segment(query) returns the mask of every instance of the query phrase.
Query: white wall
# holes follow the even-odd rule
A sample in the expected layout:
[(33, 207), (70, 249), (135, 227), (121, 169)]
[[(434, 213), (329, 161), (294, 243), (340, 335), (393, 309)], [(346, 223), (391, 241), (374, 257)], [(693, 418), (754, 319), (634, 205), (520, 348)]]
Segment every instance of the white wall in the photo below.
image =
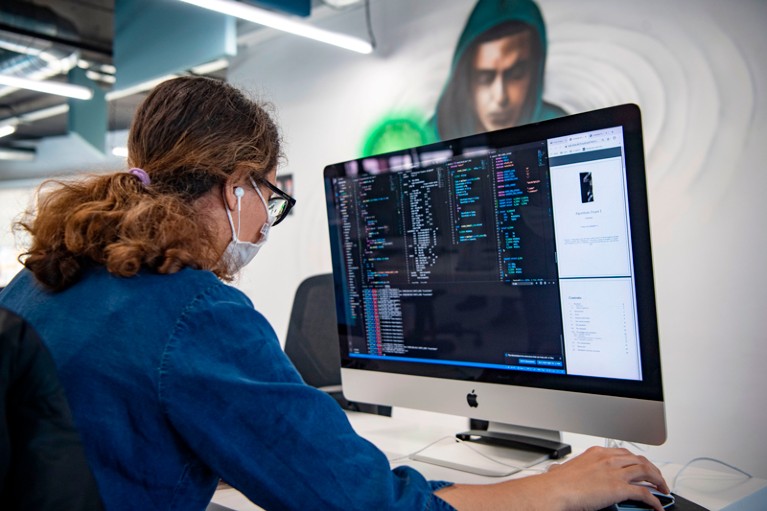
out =
[[(573, 112), (632, 101), (643, 108), (657, 299), (670, 438), (664, 446), (650, 449), (650, 457), (683, 461), (699, 456), (714, 456), (767, 479), (767, 408), (763, 394), (767, 390), (765, 314), (767, 310), (767, 271), (764, 266), (767, 240), (761, 196), (767, 185), (767, 65), (763, 57), (767, 49), (767, 3), (761, 1), (653, 0), (642, 2), (603, 0), (539, 0), (551, 38), (545, 98)], [(382, 115), (393, 110), (430, 112), (445, 79), (454, 44), (474, 1), (418, 0), (374, 0), (373, 21), (381, 47), (375, 56), (360, 56), (287, 36), (277, 36), (235, 61), (229, 79), (274, 101), (286, 139), (289, 162), (284, 172), (294, 174), (298, 205), (294, 217), (274, 229), (270, 241), (239, 283), (284, 338), (294, 289), (304, 277), (331, 270), (321, 169), (327, 164), (359, 156), (363, 135)], [(363, 12), (355, 10), (333, 19), (328, 25), (351, 33), (364, 34)]]
[(20, 219), (20, 215), (29, 207), (32, 194), (31, 187), (20, 184), (11, 188), (0, 188), (0, 226), (3, 226), (0, 230), (0, 287), (5, 286), (22, 267), (17, 258), (22, 251), (23, 237), (17, 237), (12, 230), (11, 225)]

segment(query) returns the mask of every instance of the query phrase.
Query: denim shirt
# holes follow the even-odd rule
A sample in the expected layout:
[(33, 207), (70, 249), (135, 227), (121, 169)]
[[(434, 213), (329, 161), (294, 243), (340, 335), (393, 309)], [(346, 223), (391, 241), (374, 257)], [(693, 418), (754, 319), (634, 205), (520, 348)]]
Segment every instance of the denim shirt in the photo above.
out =
[(408, 466), (391, 469), (384, 453), (354, 432), (342, 410), (331, 397), (305, 384), (284, 353), (272, 328), (242, 292), (219, 281), (210, 271), (186, 269), (170, 276), (144, 272), (132, 278), (117, 277), (100, 268), (87, 271), (80, 282), (58, 294), (45, 291), (30, 272), (23, 270), (0, 294), (0, 304), (26, 318), (37, 330), (53, 355), (107, 510), (205, 510), (220, 477), (264, 509), (453, 510), (432, 492), (450, 483), (429, 481)]

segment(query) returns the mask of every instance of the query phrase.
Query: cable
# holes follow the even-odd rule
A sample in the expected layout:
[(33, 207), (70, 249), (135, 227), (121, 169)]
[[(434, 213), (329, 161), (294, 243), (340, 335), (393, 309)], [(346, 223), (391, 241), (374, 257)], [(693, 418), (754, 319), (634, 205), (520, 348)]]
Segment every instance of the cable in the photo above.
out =
[(405, 455), (399, 457), (388, 459), (389, 462), (392, 463), (410, 459), (414, 456), (422, 452), (432, 446), (446, 439), (452, 439), (452, 436), (444, 436), (415, 451)]
[(536, 469), (531, 467), (533, 466), (522, 467), (515, 465), (505, 463), (495, 458), (485, 454), (479, 451), (467, 442), (468, 441), (461, 440), (456, 438), (456, 441), (462, 444), (476, 453), (485, 458), (500, 465), (519, 470), (520, 471), (532, 471), (540, 473), (544, 473), (547, 472), (547, 469)]
[[(671, 487), (673, 492), (676, 487), (678, 479), (687, 468), (694, 463), (701, 461), (708, 461), (720, 464), (746, 476), (749, 479), (753, 477), (751, 474), (737, 467), (723, 461), (714, 458), (706, 457), (698, 457), (690, 460), (678, 471), (673, 480)], [(632, 442), (623, 441), (605, 438), (605, 447), (612, 448), (620, 448), (627, 444), (637, 450), (643, 452), (647, 452), (647, 449), (639, 445)], [(670, 461), (661, 461), (651, 460), (656, 466), (674, 464)]]
[(646, 452), (647, 450), (646, 448), (632, 442), (605, 438), (605, 448), (625, 448), (624, 445), (628, 445), (641, 452)]
[[(371, 13), (370, 0), (364, 0), (364, 8), (365, 12), (366, 26), (370, 44), (374, 50), (376, 47), (376, 40), (372, 24)], [(327, 0), (322, 0), (323, 4), (336, 11), (341, 11), (351, 7), (356, 3), (356, 0), (345, 2), (339, 2), (337, 5), (335, 2)]]
[(372, 25), (371, 15), (370, 0), (365, 0), (365, 13), (367, 29), (371, 45), (374, 50), (377, 45), (375, 36)]
[(706, 457), (697, 457), (687, 462), (679, 471), (675, 476), (671, 486), (673, 492), (675, 491), (678, 479), (686, 469), (690, 467), (694, 463), (701, 461), (708, 461), (720, 464), (725, 466), (731, 469), (744, 475), (747, 479), (751, 479), (753, 476), (749, 473), (741, 469), (723, 461), (714, 458)]
[[(682, 467), (675, 475), (671, 485), (671, 491), (673, 494), (676, 490), (677, 483), (681, 475), (694, 463), (702, 461), (707, 461), (719, 464), (727, 467), (743, 475), (748, 479), (753, 477), (751, 474), (737, 467), (718, 459), (707, 457), (697, 457), (690, 460), (682, 466)], [(641, 452), (646, 452), (647, 449), (634, 443), (605, 438), (605, 447), (622, 447), (626, 444)], [(663, 466), (673, 464), (673, 462), (667, 461), (661, 461), (651, 460), (657, 466)]]
[[(389, 463), (394, 463), (406, 460), (412, 460), (417, 455), (438, 443), (448, 439), (461, 444), (468, 448), (477, 454), (497, 464), (520, 471), (529, 471), (541, 473), (545, 473), (549, 469), (538, 469), (531, 466), (525, 467), (506, 463), (496, 458), (481, 452), (475, 448), (468, 442), (452, 436), (444, 436), (417, 450), (405, 455), (388, 459)], [(743, 475), (748, 479), (752, 479), (753, 475), (735, 466), (718, 459), (707, 457), (698, 457), (690, 460), (678, 471), (673, 480), (671, 486), (671, 492), (675, 494), (677, 483), (680, 477), (692, 464), (703, 461), (707, 461), (720, 464), (729, 468)], [(614, 440), (605, 438), (605, 447), (621, 447), (626, 443), (638, 450), (645, 452), (646, 449), (634, 443)], [(661, 463), (665, 465), (672, 463), (667, 461), (663, 462), (654, 462), (656, 464)]]

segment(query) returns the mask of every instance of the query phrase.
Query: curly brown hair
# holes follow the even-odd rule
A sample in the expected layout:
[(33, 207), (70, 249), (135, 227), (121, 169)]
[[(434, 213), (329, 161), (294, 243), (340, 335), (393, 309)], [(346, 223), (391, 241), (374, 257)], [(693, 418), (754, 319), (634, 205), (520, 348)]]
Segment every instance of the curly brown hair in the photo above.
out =
[(125, 172), (108, 175), (91, 175), (75, 181), (48, 181), (39, 188), (37, 206), (16, 225), (31, 234), (31, 246), (19, 259), (45, 286), (57, 292), (77, 282), (87, 267), (100, 264), (113, 274), (126, 277), (135, 275), (143, 267), (164, 274), (174, 273), (185, 267), (209, 269), (226, 281), (232, 278), (215, 247), (215, 231), (204, 222), (195, 207), (196, 200), (238, 172), (260, 180), (276, 168), (282, 156), (279, 130), (263, 105), (248, 98), (235, 87), (217, 80), (200, 77), (182, 77), (163, 82), (150, 92), (135, 113), (128, 139), (128, 165), (144, 169), (151, 181), (146, 185), (135, 175)]

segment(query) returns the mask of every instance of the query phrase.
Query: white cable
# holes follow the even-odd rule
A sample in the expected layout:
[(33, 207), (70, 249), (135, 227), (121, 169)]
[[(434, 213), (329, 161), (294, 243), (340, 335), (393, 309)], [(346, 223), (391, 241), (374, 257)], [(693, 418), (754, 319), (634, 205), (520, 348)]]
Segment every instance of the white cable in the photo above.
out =
[(605, 438), (605, 447), (610, 448), (626, 448), (623, 446), (627, 444), (630, 446), (639, 451), (643, 452), (647, 452), (646, 448), (632, 442), (613, 439)]
[[(465, 446), (477, 454), (493, 462), (503, 466), (521, 471), (529, 471), (543, 473), (548, 469), (536, 469), (531, 466), (523, 467), (506, 463), (486, 454), (481, 452), (473, 447), (470, 443), (452, 436), (444, 436), (411, 453), (399, 457), (388, 459), (389, 463), (394, 463), (406, 460), (410, 460), (417, 455), (443, 440), (450, 439)], [(675, 476), (671, 485), (671, 492), (675, 494), (677, 483), (680, 477), (692, 464), (702, 461), (708, 461), (720, 464), (729, 468), (743, 475), (749, 480), (753, 477), (751, 474), (735, 466), (718, 459), (707, 457), (698, 457), (690, 460), (679, 470)], [(618, 441), (605, 438), (605, 447), (621, 447), (626, 443), (640, 451), (646, 452), (645, 448), (631, 442)], [(660, 462), (664, 465), (673, 463), (668, 461), (659, 462), (653, 461), (657, 466)]]
[(747, 479), (751, 479), (753, 476), (749, 473), (737, 467), (723, 461), (714, 458), (706, 457), (697, 457), (687, 462), (679, 471), (675, 476), (671, 486), (673, 492), (675, 491), (678, 479), (686, 469), (690, 467), (694, 463), (701, 461), (708, 461), (720, 464), (725, 466), (731, 469), (744, 475)]
[[(676, 474), (671, 485), (671, 491), (673, 494), (676, 490), (677, 483), (681, 475), (693, 464), (700, 461), (708, 461), (720, 464), (729, 468), (743, 475), (748, 479), (752, 478), (753, 476), (747, 472), (737, 467), (718, 459), (707, 457), (697, 457), (690, 460), (682, 466), (682, 467)], [(646, 452), (646, 449), (634, 443), (605, 438), (605, 447), (622, 447), (627, 444), (639, 451)], [(674, 462), (666, 461), (659, 461), (651, 460), (655, 466), (672, 464)]]
[(455, 440), (473, 451), (483, 457), (491, 461), (506, 467), (512, 468), (516, 469), (520, 471), (532, 471), (542, 473), (544, 473), (548, 470), (531, 468), (533, 466), (522, 467), (515, 465), (505, 463), (491, 456), (485, 454), (479, 451), (471, 445), (466, 441), (456, 438)]
[(415, 451), (400, 457), (392, 458), (388, 460), (391, 463), (400, 462), (398, 461), (408, 460), (432, 446), (446, 439), (452, 439), (452, 436), (444, 436)]

